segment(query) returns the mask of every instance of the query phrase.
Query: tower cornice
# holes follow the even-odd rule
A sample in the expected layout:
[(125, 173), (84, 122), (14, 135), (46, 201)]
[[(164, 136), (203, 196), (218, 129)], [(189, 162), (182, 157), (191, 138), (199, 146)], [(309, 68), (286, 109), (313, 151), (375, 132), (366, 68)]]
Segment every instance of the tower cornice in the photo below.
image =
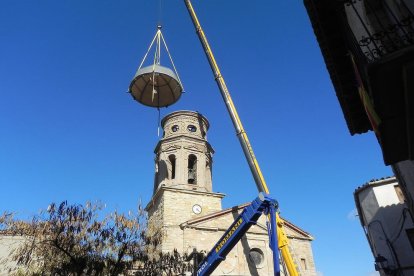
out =
[(161, 122), (161, 126), (164, 127), (166, 122), (169, 120), (173, 119), (175, 117), (188, 116), (195, 117), (202, 121), (206, 126), (206, 130), (208, 130), (210, 125), (209, 122), (206, 117), (205, 117), (200, 113), (194, 111), (186, 110), (180, 110), (171, 113), (164, 117)]
[(188, 136), (183, 134), (184, 135), (180, 135), (163, 139), (158, 142), (154, 150), (154, 153), (158, 153), (160, 146), (163, 144), (174, 142), (179, 142), (184, 140), (186, 141), (190, 141), (197, 142), (201, 144), (205, 144), (206, 145), (208, 150), (213, 154), (215, 153), (215, 152), (210, 143), (207, 141), (206, 140), (195, 137)]
[(225, 197), (225, 194), (221, 193), (203, 191), (195, 190), (190, 190), (183, 188), (166, 186), (164, 185), (160, 187), (156, 190), (150, 201), (145, 208), (146, 212), (147, 211), (153, 206), (157, 199), (161, 196), (167, 191), (180, 193), (194, 195), (208, 196), (217, 198), (221, 199)]

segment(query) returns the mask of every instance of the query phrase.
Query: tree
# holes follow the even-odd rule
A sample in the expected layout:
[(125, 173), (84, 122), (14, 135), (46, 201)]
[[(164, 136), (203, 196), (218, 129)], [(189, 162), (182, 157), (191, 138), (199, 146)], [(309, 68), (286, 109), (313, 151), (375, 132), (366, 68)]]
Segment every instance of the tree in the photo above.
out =
[(182, 254), (184, 255), (179, 254), (177, 250), (173, 250), (175, 251), (166, 254), (160, 253), (157, 258), (151, 259), (144, 257), (144, 260), (137, 265), (135, 275), (138, 276), (143, 276), (174, 275), (193, 275), (194, 269), (193, 264), (188, 261), (188, 254)]
[(0, 218), (0, 230), (14, 236), (22, 236), (24, 241), (18, 248), (10, 253), (10, 258), (16, 262), (19, 266), (10, 269), (10, 273), (18, 274), (22, 273), (32, 275), (112, 275), (125, 274), (132, 266), (135, 261), (145, 258), (145, 250), (146, 244), (153, 243), (159, 237), (159, 233), (148, 233), (146, 225), (146, 215), (143, 209), (139, 207), (137, 213), (121, 214), (116, 211), (104, 217), (98, 212), (102, 210), (102, 204), (70, 205), (65, 201), (58, 205), (51, 203), (48, 208), (28, 221), (15, 220), (11, 213), (4, 213)]
[(175, 250), (170, 253), (162, 254), (159, 246), (163, 236), (162, 226), (154, 224), (147, 225), (146, 212), (139, 205), (137, 213), (128, 212), (128, 216), (115, 211), (105, 216), (99, 213), (103, 210), (103, 204), (70, 205), (65, 201), (57, 205), (53, 203), (45, 210), (41, 211), (39, 215), (35, 216), (29, 221), (23, 221), (14, 218), (13, 214), (5, 212), (0, 218), (0, 231), (14, 237), (24, 237), (20, 241), (20, 246), (10, 252), (9, 257), (5, 262), (12, 260), (17, 264), (9, 267), (9, 275), (54, 275), (70, 276), (93, 275), (137, 275), (141, 276), (164, 275), (190, 275), (194, 268), (187, 259), (187, 254), (181, 255)]

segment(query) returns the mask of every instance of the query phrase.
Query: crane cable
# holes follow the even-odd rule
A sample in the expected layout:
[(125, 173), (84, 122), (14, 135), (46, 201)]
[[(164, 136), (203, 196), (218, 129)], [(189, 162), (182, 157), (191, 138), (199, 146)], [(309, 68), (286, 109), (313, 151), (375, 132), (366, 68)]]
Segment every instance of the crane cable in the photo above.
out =
[(160, 26), (162, 25), (163, 17), (163, 12), (162, 14), (163, 8), (163, 0), (159, 0), (158, 3), (158, 15), (157, 13), (158, 21), (158, 25)]
[(157, 29), (157, 31), (153, 39), (150, 44), (146, 53), (137, 70), (141, 69), (146, 59), (154, 44), (154, 42), (156, 42), (154, 58), (153, 63), (153, 73), (155, 70), (155, 65), (160, 65), (161, 55), (161, 41), (167, 53), (170, 60), (172, 66), (177, 77), (177, 79), (181, 86), (184, 92), (185, 90), (180, 78), (171, 54), (168, 48), (167, 44), (161, 31), (162, 26), (158, 24)]
[[(155, 72), (156, 65), (160, 65), (161, 61), (161, 49), (163, 45), (171, 64), (174, 70), (174, 72), (181, 87), (184, 94), (185, 90), (180, 78), (171, 54), (168, 48), (167, 44), (161, 31), (163, 14), (162, 12), (163, 8), (163, 0), (158, 0), (157, 19), (158, 24), (157, 27), (157, 31), (149, 46), (147, 51), (138, 68), (138, 70), (141, 69), (147, 57), (155, 43), (155, 50), (154, 57), (152, 65), (152, 101), (154, 101), (155, 96), (158, 92), (156, 90), (156, 70)], [(161, 116), (159, 107), (157, 107), (158, 113), (158, 128), (157, 132), (159, 138), (160, 134), (160, 128), (161, 122), (160, 120)], [(159, 102), (159, 97), (157, 97), (157, 101)]]
[[(158, 23), (157, 23), (159, 31), (162, 25), (162, 19), (163, 13), (162, 15), (163, 4), (163, 0), (159, 0), (158, 3)], [(159, 106), (158, 107), (157, 105), (157, 111), (158, 115), (157, 122), (157, 136), (159, 139), (160, 135), (161, 115), (161, 112)], [(158, 38), (157, 44), (158, 52), (158, 66), (160, 63), (160, 53), (161, 47), (159, 39), (159, 35)], [(155, 77), (155, 73), (153, 69), (153, 77)], [(158, 106), (159, 105), (159, 97), (157, 97), (158, 100)], [(153, 84), (153, 92), (154, 90), (154, 82)], [(157, 48), (156, 51), (157, 53)]]

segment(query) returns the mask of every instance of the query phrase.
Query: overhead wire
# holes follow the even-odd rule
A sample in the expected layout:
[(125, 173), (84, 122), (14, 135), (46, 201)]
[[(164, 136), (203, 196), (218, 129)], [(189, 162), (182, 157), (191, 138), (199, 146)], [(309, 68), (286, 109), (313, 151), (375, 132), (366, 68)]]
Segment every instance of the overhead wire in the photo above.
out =
[[(385, 242), (391, 253), (392, 254), (390, 254), (394, 262), (399, 269), (401, 266), (399, 258), (397, 252), (396, 252), (393, 244), (390, 240), (387, 234), (381, 221), (377, 219), (372, 221), (367, 225), (368, 229), (368, 232), (371, 227), (372, 227), (374, 223), (377, 223), (379, 225), (383, 235), (385, 239)], [(377, 252), (378, 254), (378, 251)]]
[(408, 208), (404, 208), (398, 222), (400, 222), (401, 221), (399, 229), (396, 235), (395, 234), (393, 238), (390, 238), (390, 242), (393, 243), (400, 237), (401, 233), (404, 228), (407, 215), (407, 214), (409, 211), (409, 209)]

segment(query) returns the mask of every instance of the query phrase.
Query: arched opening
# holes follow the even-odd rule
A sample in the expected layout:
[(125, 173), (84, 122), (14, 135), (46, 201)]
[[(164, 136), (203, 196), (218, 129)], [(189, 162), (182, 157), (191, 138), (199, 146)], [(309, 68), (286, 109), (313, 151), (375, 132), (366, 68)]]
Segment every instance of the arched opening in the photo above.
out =
[(175, 179), (176, 169), (176, 159), (175, 155), (169, 155), (169, 157), (168, 158), (171, 165), (171, 170), (170, 179)]
[(195, 155), (191, 154), (188, 158), (188, 183), (191, 184), (196, 184), (197, 182), (197, 158)]

